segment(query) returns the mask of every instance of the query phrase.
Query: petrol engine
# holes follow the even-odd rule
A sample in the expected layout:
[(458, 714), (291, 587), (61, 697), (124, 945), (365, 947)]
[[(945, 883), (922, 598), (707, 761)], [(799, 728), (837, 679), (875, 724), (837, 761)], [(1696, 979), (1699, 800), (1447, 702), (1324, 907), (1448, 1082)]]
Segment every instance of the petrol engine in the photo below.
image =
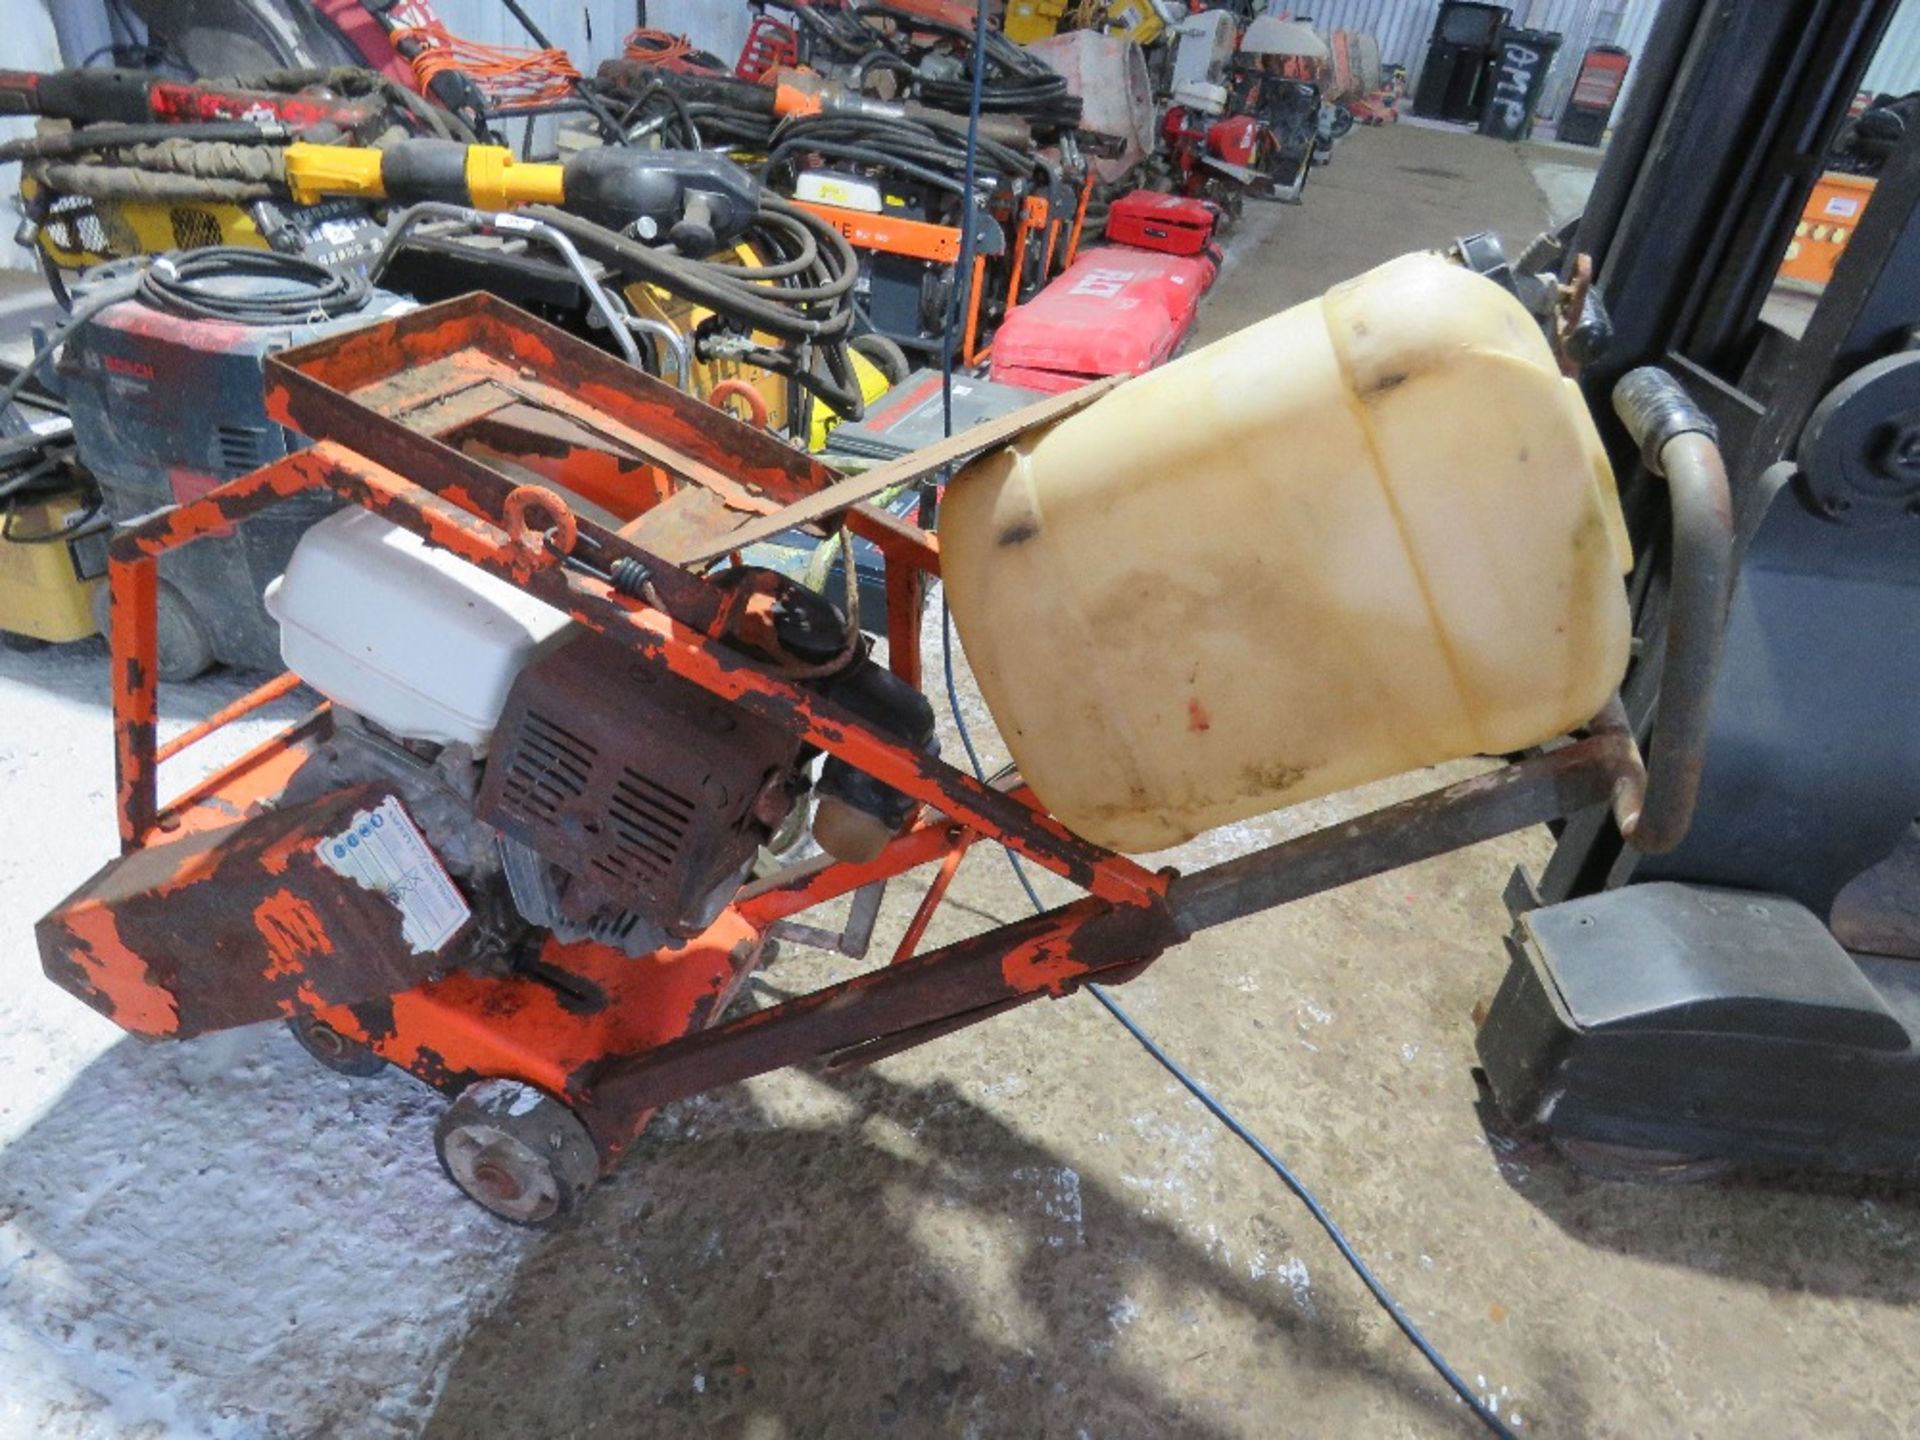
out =
[[(832, 758), (823, 761), (789, 729), (728, 704), (658, 664), (567, 620), (561, 612), (358, 509), (313, 527), (268, 595), (289, 668), (334, 702), (334, 729), (288, 788), (293, 801), (373, 780), (394, 789), (476, 916), (456, 963), (486, 969), (529, 931), (606, 944), (638, 957), (700, 934), (720, 915), (765, 847), (811, 802), (815, 838), (838, 858), (869, 859), (908, 818), (913, 802)], [(768, 570), (738, 566), (716, 578), (739, 598), (735, 646), (931, 752), (935, 747), (930, 703), (870, 658), (866, 638), (839, 608), (806, 587)]]

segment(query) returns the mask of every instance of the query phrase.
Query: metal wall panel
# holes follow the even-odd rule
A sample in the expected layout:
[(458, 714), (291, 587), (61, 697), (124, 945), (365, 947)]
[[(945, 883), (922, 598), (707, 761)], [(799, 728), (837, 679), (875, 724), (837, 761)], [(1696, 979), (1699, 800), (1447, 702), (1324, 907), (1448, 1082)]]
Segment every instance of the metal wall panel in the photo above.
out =
[[(31, 0), (9, 10), (4, 62), (10, 68), (34, 70), (54, 70), (62, 67), (61, 51), (49, 0)], [(0, 269), (38, 270), (36, 251), (16, 244), (12, 237), (17, 225), (18, 167), (7, 167), (0, 175), (0, 186), (9, 197), (8, 208), (15, 211), (0, 228)], [(23, 117), (0, 121), (0, 141), (34, 133), (34, 120)]]
[(1873, 93), (1905, 94), (1920, 89), (1920, 0), (1903, 0), (1873, 60), (1868, 67), (1862, 87)]
[[(1543, 92), (1538, 114), (1543, 121), (1556, 120), (1570, 93), (1583, 55), (1592, 44), (1613, 43), (1632, 50), (1644, 39), (1661, 0), (1508, 0), (1516, 25), (1558, 33), (1563, 37)], [(1319, 32), (1343, 29), (1372, 33), (1379, 42), (1383, 64), (1405, 66), (1411, 83), (1418, 76), (1439, 9), (1439, 0), (1316, 0), (1312, 4), (1271, 5), (1309, 16)], [(1920, 0), (1908, 0), (1908, 8), (1920, 16)]]
[[(590, 72), (601, 61), (619, 54), (625, 37), (634, 26), (635, 5), (629, 0), (526, 0), (523, 7), (556, 47), (565, 50), (583, 72)], [(481, 43), (524, 46), (530, 43), (518, 22), (498, 0), (433, 0), (434, 11), (452, 33)]]

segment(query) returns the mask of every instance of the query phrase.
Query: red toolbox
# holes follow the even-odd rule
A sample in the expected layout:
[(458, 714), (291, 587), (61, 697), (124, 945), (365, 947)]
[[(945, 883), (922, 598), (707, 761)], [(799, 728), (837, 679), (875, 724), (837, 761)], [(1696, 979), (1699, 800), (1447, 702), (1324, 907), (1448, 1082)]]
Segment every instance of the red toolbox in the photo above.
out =
[(1205, 200), (1141, 189), (1115, 200), (1110, 207), (1106, 230), (1107, 242), (1177, 255), (1192, 255), (1202, 253), (1211, 241), (1219, 211)]
[(1169, 359), (1191, 328), (1199, 300), (1216, 275), (1216, 265), (1205, 255), (1180, 256), (1108, 245), (1084, 250), (1073, 264), (1032, 299), (1011, 312), (996, 333), (992, 346), (990, 378), (995, 382), (1057, 393), (1108, 375), (1142, 373)]

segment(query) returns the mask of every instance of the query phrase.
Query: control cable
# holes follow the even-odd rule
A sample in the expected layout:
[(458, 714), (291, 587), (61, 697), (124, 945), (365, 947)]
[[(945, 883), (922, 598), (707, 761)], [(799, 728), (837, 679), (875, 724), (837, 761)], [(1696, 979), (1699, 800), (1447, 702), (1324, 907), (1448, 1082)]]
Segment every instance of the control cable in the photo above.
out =
[[(1205, 1086), (1156, 1043), (1106, 987), (1090, 982), (1085, 988), (1119, 1025), (1216, 1119), (1255, 1153), (1309, 1212), (1392, 1321), (1489, 1432), (1503, 1440), (1517, 1440), (1510, 1428), (1460, 1377), (1381, 1282), (1318, 1199), (1292, 1169)], [(969, 262), (964, 253), (972, 237), (973, 181), (981, 106), (982, 55), (987, 37), (988, 0), (977, 0), (963, 213), (963, 275)], [(945, 690), (951, 714), (975, 778), (985, 782), (985, 772), (960, 704), (954, 660), (954, 634), (943, 584), (941, 610)], [(950, 304), (942, 350), (943, 421), (946, 436), (954, 433), (951, 394), (953, 343), (957, 314)], [(1046, 909), (1015, 853), (1002, 849), (1036, 913)]]

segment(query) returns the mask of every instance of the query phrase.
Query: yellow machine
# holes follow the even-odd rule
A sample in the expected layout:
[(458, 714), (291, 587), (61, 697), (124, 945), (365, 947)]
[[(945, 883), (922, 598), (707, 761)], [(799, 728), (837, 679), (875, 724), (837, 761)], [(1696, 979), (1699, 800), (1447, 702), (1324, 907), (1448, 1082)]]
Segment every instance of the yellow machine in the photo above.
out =
[(1164, 36), (1177, 17), (1164, 0), (1080, 0), (1076, 18), (1078, 28), (1096, 29), (1143, 46), (1149, 46)]
[[(714, 356), (693, 359), (687, 385), (689, 392), (759, 426), (786, 432), (791, 391), (787, 378), (740, 359)], [(624, 293), (637, 316), (661, 322), (687, 338), (691, 348), (696, 330), (716, 312), (655, 285), (633, 284)], [(856, 352), (850, 356), (865, 403), (871, 404), (885, 394), (891, 383), (879, 368)], [(810, 418), (807, 448), (815, 453), (824, 448), (838, 417), (825, 404), (814, 404)], [(742, 242), (731, 250), (732, 259), (745, 267), (762, 263), (750, 245)], [(781, 343), (777, 338), (755, 333), (754, 342), (776, 349)], [(742, 387), (757, 397), (757, 401), (742, 393)]]
[[(55, 197), (38, 231), (38, 244), (55, 265), (65, 270), (80, 270), (115, 259), (174, 250), (226, 245), (267, 248), (267, 241), (244, 206), (209, 202), (177, 203), (96, 199), (75, 194)], [(20, 188), (22, 199), (30, 205), (43, 193), (38, 181), (23, 177)]]
[[(384, 149), (300, 143), (285, 146), (283, 184), (296, 205), (332, 201), (373, 205), (435, 199), (493, 212), (534, 205), (565, 206), (589, 217), (656, 207), (642, 222), (704, 252), (717, 240), (736, 264), (758, 266), (762, 260), (739, 235), (758, 203), (750, 178), (714, 155), (657, 152), (613, 155), (597, 148), (579, 152), (563, 163), (521, 162), (505, 147), (408, 140)], [(268, 240), (246, 206), (214, 203), (158, 203), (55, 196), (40, 229), (39, 244), (56, 265), (70, 270), (138, 254), (216, 245), (268, 248)], [(788, 430), (790, 389), (787, 379), (741, 359), (717, 356), (692, 362), (689, 391), (777, 431)], [(637, 282), (624, 292), (639, 316), (666, 324), (693, 346), (696, 329), (715, 313), (660, 287)], [(852, 359), (863, 397), (870, 403), (886, 391), (888, 380), (878, 368), (857, 355)], [(837, 417), (824, 405), (815, 405), (807, 426), (810, 449), (821, 449)], [(755, 335), (755, 344), (776, 350), (784, 343), (774, 336)], [(22, 196), (30, 202), (40, 194), (37, 181), (22, 182)]]
[(1026, 44), (1056, 34), (1069, 7), (1069, 0), (1009, 0), (1006, 9), (1003, 28), (1008, 39), (1020, 44)]
[(0, 531), (0, 633), (37, 641), (64, 643), (96, 634), (93, 600), (105, 572), (105, 537), (70, 541), (54, 538), (83, 519), (91, 504), (79, 491), (67, 491), (10, 507)]

